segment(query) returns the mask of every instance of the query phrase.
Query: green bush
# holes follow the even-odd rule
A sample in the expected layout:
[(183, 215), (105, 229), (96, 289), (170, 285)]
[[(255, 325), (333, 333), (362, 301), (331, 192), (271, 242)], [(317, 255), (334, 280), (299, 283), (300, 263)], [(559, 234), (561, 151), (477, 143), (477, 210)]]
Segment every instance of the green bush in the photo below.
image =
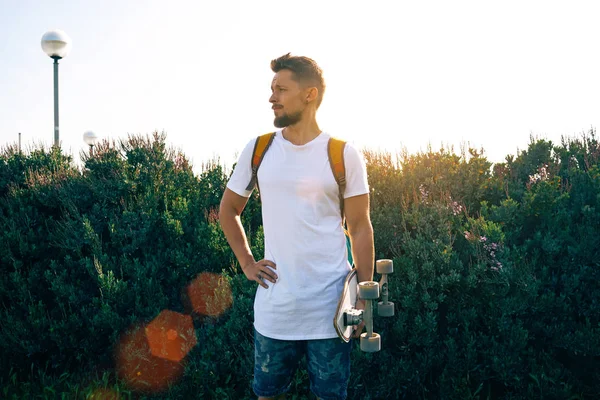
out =
[[(48, 397), (88, 398), (98, 388), (116, 391), (124, 398), (253, 398), (250, 386), (253, 372), (253, 302), (255, 287), (241, 272), (218, 224), (218, 204), (229, 176), (217, 161), (207, 163), (196, 177), (183, 154), (167, 148), (163, 134), (98, 145), (93, 158), (83, 154), (84, 165), (80, 170), (58, 150), (36, 149), (24, 155), (9, 147), (0, 156), (0, 295), (3, 307), (0, 312), (0, 380), (4, 398)], [(354, 343), (349, 399), (472, 399), (597, 398), (600, 394), (597, 372), (600, 366), (600, 148), (593, 130), (579, 138), (564, 139), (560, 145), (534, 138), (527, 149), (493, 166), (479, 150), (470, 149), (459, 155), (448, 149), (394, 157), (386, 153), (365, 152), (371, 192), (371, 215), (375, 233), (376, 258), (394, 258), (395, 272), (390, 277), (390, 299), (396, 303), (396, 315), (389, 319), (376, 317), (375, 330), (382, 335), (383, 351), (373, 354), (362, 353)], [(115, 377), (113, 350), (121, 334), (134, 324), (150, 321), (165, 309), (187, 313), (182, 291), (201, 272), (219, 273), (231, 286), (233, 305), (222, 315), (194, 319), (197, 344), (184, 360), (184, 375), (166, 391), (155, 396), (137, 394)], [(259, 198), (255, 192), (241, 218), (257, 258), (264, 250)], [(300, 371), (293, 381), (295, 399), (309, 398), (307, 374)]]
[(208, 169), (197, 179), (184, 155), (165, 148), (165, 136), (156, 134), (152, 137), (132, 137), (124, 141), (97, 146), (94, 157), (84, 157), (85, 167), (80, 171), (57, 150), (35, 150), (26, 157), (8, 149), (0, 160), (3, 198), (0, 217), (0, 255), (4, 273), (0, 277), (0, 292), (3, 304), (0, 355), (3, 370), (27, 371), (31, 365), (47, 365), (50, 370), (70, 373), (93, 364), (110, 365), (112, 356), (107, 350), (126, 327), (137, 321), (152, 319), (163, 309), (182, 310), (181, 291), (199, 272), (220, 271), (233, 263), (233, 257), (217, 224), (217, 207), (227, 178), (220, 167)]

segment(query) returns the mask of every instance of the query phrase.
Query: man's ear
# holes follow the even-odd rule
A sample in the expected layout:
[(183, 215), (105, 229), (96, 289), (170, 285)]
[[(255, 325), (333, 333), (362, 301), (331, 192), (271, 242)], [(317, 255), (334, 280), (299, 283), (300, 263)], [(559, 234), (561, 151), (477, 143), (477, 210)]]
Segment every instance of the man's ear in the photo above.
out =
[(306, 92), (305, 103), (307, 104), (311, 102), (317, 98), (318, 96), (318, 89), (315, 87), (309, 87), (311, 88), (307, 88)]

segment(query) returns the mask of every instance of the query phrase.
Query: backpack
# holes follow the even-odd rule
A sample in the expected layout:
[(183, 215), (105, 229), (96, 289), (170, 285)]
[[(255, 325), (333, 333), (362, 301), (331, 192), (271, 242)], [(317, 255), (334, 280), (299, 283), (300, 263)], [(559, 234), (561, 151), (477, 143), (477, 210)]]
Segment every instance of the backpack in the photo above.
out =
[[(353, 260), (349, 235), (346, 227), (344, 213), (344, 199), (343, 195), (346, 185), (344, 155), (344, 150), (346, 142), (335, 138), (330, 138), (328, 142), (328, 157), (331, 169), (335, 179), (338, 185), (339, 191), (340, 211), (345, 234), (349, 265), (353, 265)], [(258, 169), (268, 149), (274, 140), (275, 132), (260, 135), (256, 140), (251, 159), (251, 164), (252, 176), (246, 190), (250, 191), (256, 186), (260, 194), (260, 189), (257, 177)]]

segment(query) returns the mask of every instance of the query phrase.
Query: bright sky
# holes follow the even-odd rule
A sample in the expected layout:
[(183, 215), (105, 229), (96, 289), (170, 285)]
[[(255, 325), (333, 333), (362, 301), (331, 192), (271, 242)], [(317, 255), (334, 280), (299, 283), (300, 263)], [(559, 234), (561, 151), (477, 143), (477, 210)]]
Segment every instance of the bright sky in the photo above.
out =
[(527, 146), (531, 134), (559, 142), (561, 135), (573, 136), (600, 126), (600, 42), (599, 38), (600, 2), (596, 1), (386, 1), (248, 1), (238, 0), (200, 1), (128, 0), (64, 1), (0, 0), (0, 145), (17, 142), (20, 131), (24, 147), (37, 143), (53, 144), (53, 61), (43, 53), (39, 40), (50, 29), (63, 29), (72, 39), (72, 52), (60, 62), (60, 132), (63, 149), (78, 158), (81, 150), (87, 148), (81, 136), (89, 129), (106, 138), (124, 138), (129, 133), (148, 133), (165, 130), (169, 145), (182, 149), (198, 170), (203, 162), (217, 156), (229, 166), (249, 139), (273, 129), (273, 114), (268, 101), (272, 76), (269, 61), (287, 52), (314, 58), (322, 66), (328, 88), (317, 118), (322, 129), (359, 145), (394, 153), (404, 146), (411, 154), (432, 144), (435, 150), (443, 143), (453, 144), (458, 153), (461, 142), (484, 148), (488, 159), (497, 162)]

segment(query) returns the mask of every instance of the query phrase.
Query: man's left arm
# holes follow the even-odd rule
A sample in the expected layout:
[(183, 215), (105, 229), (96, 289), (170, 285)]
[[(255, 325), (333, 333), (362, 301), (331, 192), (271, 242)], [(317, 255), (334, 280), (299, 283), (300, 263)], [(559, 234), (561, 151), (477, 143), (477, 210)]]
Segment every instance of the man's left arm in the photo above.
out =
[[(345, 198), (345, 213), (347, 225), (351, 242), (352, 253), (355, 266), (357, 270), (358, 282), (369, 281), (373, 281), (374, 265), (374, 241), (372, 223), (371, 225), (369, 210), (369, 193), (352, 197)], [(359, 338), (364, 326), (364, 321), (356, 327), (353, 336), (355, 338)], [(357, 298), (356, 309), (365, 309), (365, 301)]]
[(358, 281), (360, 282), (373, 280), (374, 266), (374, 243), (373, 230), (370, 218), (369, 199), (369, 193), (347, 198), (344, 200), (344, 208), (351, 244), (353, 258), (356, 269), (357, 267)]

